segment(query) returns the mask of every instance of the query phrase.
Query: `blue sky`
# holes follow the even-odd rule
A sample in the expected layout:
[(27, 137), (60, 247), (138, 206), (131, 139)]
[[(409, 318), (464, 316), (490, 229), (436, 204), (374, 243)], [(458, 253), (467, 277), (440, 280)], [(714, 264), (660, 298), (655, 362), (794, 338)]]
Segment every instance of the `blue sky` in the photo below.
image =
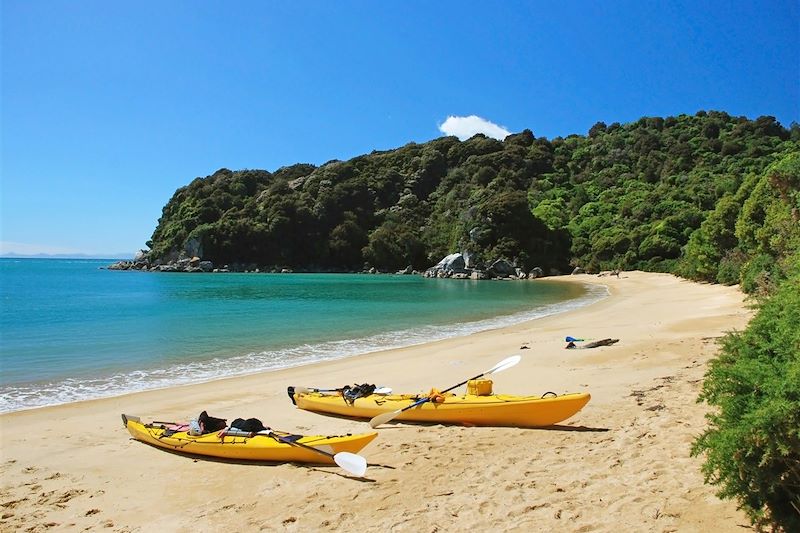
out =
[(666, 116), (712, 109), (752, 118), (770, 114), (787, 126), (800, 120), (800, 10), (796, 1), (704, 2), (514, 2), (441, 1), (141, 2), (2, 0), (2, 151), (0, 252), (44, 253), (132, 254), (151, 237), (162, 208), (177, 188), (223, 167), (274, 169), (298, 162), (319, 163), (436, 138), (464, 123), (447, 117), (478, 116), (500, 131), (518, 132), (526, 128), (548, 138), (586, 132), (596, 121), (627, 122), (646, 116)]

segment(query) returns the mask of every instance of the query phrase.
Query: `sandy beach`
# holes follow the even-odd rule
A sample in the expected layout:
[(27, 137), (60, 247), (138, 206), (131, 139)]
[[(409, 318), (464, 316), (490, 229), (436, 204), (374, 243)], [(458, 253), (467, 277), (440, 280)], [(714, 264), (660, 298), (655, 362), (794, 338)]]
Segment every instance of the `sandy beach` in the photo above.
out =
[[(0, 415), (0, 531), (258, 531), (318, 531), (352, 529), (363, 531), (447, 531), (490, 528), (500, 531), (694, 531), (739, 532), (749, 530), (749, 523), (733, 502), (719, 500), (700, 474), (701, 459), (689, 457), (690, 443), (704, 429), (707, 406), (696, 402), (707, 362), (718, 351), (717, 339), (726, 331), (744, 328), (752, 314), (737, 288), (693, 283), (665, 274), (623, 272), (619, 277), (563, 276), (564, 282), (598, 283), (607, 286), (611, 296), (585, 308), (509, 327), (438, 342), (269, 373)], [(365, 422), (327, 417), (294, 409), (285, 393), (288, 385), (331, 387), (367, 382), (390, 386), (397, 392), (422, 392), (434, 387), (443, 389), (486, 370), (513, 353), (524, 357), (514, 369), (493, 376), (495, 391), (514, 395), (590, 391), (593, 400), (577, 415), (556, 427), (542, 429), (488, 428), (394, 424), (381, 428), (379, 437), (361, 452), (370, 462), (365, 479), (352, 478), (336, 466), (245, 464), (197, 459), (162, 451), (131, 439), (121, 423), (120, 412), (158, 420), (185, 420), (203, 411), (227, 419), (256, 417), (272, 428), (312, 434), (333, 434), (370, 431)], [(564, 350), (566, 334), (587, 339), (620, 338), (615, 345), (586, 350)]]

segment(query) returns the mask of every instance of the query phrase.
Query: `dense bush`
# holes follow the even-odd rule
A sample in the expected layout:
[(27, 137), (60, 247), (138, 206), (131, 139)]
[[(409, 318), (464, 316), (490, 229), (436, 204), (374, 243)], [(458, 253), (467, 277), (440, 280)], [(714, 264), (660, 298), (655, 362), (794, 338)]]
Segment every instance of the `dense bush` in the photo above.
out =
[[(727, 246), (730, 250), (719, 264), (717, 279), (733, 281), (737, 276), (743, 290), (756, 296), (761, 303), (757, 314), (743, 333), (731, 333), (725, 338), (719, 357), (712, 361), (704, 383), (701, 398), (719, 410), (709, 417), (710, 426), (694, 443), (693, 454), (705, 454), (704, 470), (707, 481), (720, 485), (720, 496), (737, 499), (755, 524), (790, 531), (800, 531), (800, 222), (798, 218), (800, 174), (800, 152), (787, 155), (769, 167), (760, 178), (747, 180), (737, 194), (743, 201), (735, 223), (735, 238)], [(728, 236), (732, 228), (730, 215), (721, 225)], [(703, 243), (697, 232), (689, 243)], [(728, 209), (720, 204), (717, 211)], [(706, 227), (705, 235), (714, 234)], [(710, 216), (701, 228), (712, 221)]]
[(704, 383), (701, 397), (719, 410), (708, 417), (710, 426), (694, 443), (693, 453), (707, 456), (703, 469), (707, 480), (720, 486), (720, 497), (736, 498), (755, 524), (772, 526), (788, 532), (800, 531), (800, 326), (800, 276), (795, 275), (787, 281), (782, 282), (774, 295), (765, 302), (744, 332), (730, 334), (724, 339), (720, 356), (712, 362)]

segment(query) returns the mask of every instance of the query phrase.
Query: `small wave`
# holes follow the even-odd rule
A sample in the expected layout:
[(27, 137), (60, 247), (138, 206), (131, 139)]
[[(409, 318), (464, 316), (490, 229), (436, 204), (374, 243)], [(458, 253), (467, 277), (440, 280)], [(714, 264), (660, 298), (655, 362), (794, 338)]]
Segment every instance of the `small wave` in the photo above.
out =
[(13, 386), (0, 389), (0, 413), (36, 408), (114, 396), (181, 385), (206, 382), (230, 377), (248, 375), (344, 358), (375, 351), (411, 346), (503, 327), (576, 309), (593, 303), (607, 296), (608, 292), (604, 286), (588, 285), (583, 296), (569, 301), (546, 305), (522, 312), (478, 321), (441, 326), (427, 326), (378, 334), (362, 338), (301, 345), (285, 349), (257, 352), (226, 358), (218, 357), (211, 360), (177, 364), (162, 369), (140, 370), (94, 379), (67, 379), (49, 382)]

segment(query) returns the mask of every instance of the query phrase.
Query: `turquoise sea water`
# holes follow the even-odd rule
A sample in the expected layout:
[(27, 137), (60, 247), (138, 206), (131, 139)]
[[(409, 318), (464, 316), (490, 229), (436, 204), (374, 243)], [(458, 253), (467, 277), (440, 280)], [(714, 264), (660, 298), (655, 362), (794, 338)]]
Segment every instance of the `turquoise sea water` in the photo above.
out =
[(336, 274), (184, 274), (105, 271), (110, 260), (82, 260), (0, 259), (0, 412), (23, 409), (270, 370), (363, 353), (377, 349), (410, 345), (497, 327), (581, 306), (604, 296), (606, 291), (538, 280), (534, 282), (440, 280), (411, 276)]

